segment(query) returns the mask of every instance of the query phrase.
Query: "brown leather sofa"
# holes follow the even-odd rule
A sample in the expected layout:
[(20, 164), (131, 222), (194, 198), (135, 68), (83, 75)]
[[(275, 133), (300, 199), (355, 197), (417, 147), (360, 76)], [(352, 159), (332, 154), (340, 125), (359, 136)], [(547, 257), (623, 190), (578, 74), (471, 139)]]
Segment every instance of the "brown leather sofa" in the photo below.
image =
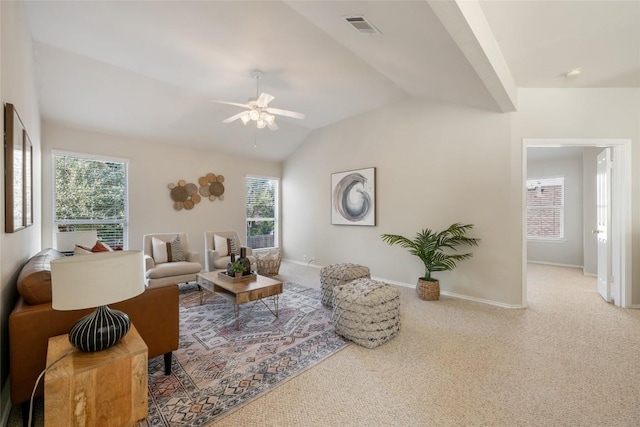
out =
[[(17, 281), (20, 297), (9, 318), (11, 400), (13, 404), (27, 403), (23, 407), (23, 418), (28, 406), (37, 377), (45, 368), (48, 342), (49, 338), (68, 333), (77, 320), (92, 310), (64, 311), (53, 310), (51, 304), (51, 291), (50, 262), (65, 255), (53, 249), (46, 249), (33, 256), (22, 269)], [(147, 345), (149, 358), (164, 355), (165, 373), (170, 375), (172, 351), (177, 349), (179, 344), (179, 289), (177, 284), (149, 286), (140, 296), (108, 306), (128, 314), (132, 322)], [(34, 396), (42, 396), (44, 391), (43, 380), (41, 380)]]

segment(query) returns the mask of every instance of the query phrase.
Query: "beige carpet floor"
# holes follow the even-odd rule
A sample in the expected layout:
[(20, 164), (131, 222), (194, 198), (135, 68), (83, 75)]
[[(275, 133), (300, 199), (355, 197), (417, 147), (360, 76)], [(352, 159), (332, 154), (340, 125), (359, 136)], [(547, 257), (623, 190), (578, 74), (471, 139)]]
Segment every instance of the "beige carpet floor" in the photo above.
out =
[[(373, 350), (352, 345), (272, 391), (217, 422), (216, 427), (247, 426), (596, 426), (640, 426), (640, 311), (620, 309), (603, 301), (597, 293), (595, 279), (583, 276), (580, 269), (533, 265), (528, 267), (529, 309), (510, 310), (443, 296), (439, 301), (427, 302), (418, 299), (413, 289), (401, 287), (401, 333), (397, 338)], [(280, 270), (282, 279), (319, 287), (319, 269), (284, 262)], [(19, 426), (19, 411), (14, 407), (9, 426)]]

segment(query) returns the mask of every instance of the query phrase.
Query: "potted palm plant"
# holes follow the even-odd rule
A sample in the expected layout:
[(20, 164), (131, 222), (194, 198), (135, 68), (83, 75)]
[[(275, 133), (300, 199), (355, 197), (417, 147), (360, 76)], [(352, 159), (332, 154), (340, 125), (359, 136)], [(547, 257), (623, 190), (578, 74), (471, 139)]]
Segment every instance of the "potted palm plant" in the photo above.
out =
[(457, 251), (456, 247), (461, 245), (478, 246), (479, 238), (466, 237), (466, 233), (473, 228), (473, 224), (454, 223), (445, 230), (440, 232), (436, 232), (429, 229), (424, 229), (416, 235), (413, 240), (399, 235), (389, 234), (381, 234), (382, 240), (390, 245), (398, 245), (408, 249), (411, 254), (420, 258), (425, 265), (425, 276), (418, 279), (416, 290), (419, 297), (424, 300), (439, 300), (440, 290), (439, 280), (432, 278), (431, 273), (433, 272), (454, 270), (457, 262), (473, 257), (471, 252), (462, 254), (448, 253), (444, 250)]

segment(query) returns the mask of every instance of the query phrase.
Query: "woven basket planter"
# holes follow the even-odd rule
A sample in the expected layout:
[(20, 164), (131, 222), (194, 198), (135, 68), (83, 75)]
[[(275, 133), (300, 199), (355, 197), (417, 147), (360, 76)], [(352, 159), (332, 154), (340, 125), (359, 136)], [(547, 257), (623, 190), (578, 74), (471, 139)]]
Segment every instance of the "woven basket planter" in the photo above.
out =
[(275, 259), (256, 259), (257, 266), (257, 270), (258, 274), (266, 276), (271, 276), (279, 274), (279, 269), (281, 262), (281, 258)]
[(419, 278), (416, 288), (416, 291), (420, 299), (429, 301), (438, 300), (440, 295), (440, 288), (439, 281), (435, 279), (429, 281)]

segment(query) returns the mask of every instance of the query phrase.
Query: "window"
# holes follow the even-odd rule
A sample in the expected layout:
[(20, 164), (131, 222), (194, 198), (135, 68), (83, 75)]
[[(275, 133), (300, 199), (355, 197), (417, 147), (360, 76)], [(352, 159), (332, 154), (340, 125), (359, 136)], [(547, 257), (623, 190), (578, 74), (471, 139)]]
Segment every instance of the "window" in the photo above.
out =
[(254, 249), (278, 247), (278, 196), (279, 180), (271, 178), (251, 177), (246, 177), (246, 212), (247, 234), (247, 246)]
[(527, 201), (527, 237), (537, 239), (560, 239), (564, 238), (564, 177), (558, 177), (554, 178), (532, 179), (527, 180), (526, 203)]
[(100, 240), (115, 249), (127, 248), (128, 200), (128, 161), (99, 158), (93, 158), (78, 154), (53, 152), (54, 169), (54, 222), (56, 231), (73, 231), (96, 230)]

